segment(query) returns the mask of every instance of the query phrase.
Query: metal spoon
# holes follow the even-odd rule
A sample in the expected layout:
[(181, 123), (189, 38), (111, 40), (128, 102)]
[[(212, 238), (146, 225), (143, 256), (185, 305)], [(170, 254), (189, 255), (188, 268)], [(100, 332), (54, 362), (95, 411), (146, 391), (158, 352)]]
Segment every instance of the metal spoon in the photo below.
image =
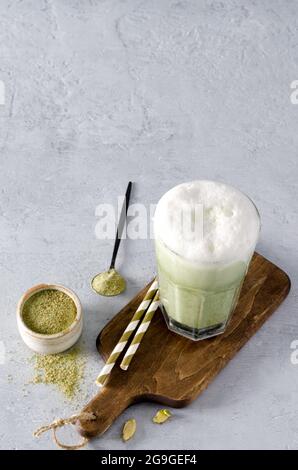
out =
[(132, 182), (129, 182), (126, 190), (125, 197), (121, 211), (118, 225), (116, 235), (112, 257), (110, 266), (108, 271), (103, 272), (98, 274), (92, 279), (91, 284), (92, 289), (97, 293), (101, 295), (108, 296), (114, 296), (119, 294), (125, 290), (126, 286), (126, 282), (124, 278), (116, 271), (115, 267), (115, 263), (120, 243), (123, 230), (125, 224), (132, 186)]

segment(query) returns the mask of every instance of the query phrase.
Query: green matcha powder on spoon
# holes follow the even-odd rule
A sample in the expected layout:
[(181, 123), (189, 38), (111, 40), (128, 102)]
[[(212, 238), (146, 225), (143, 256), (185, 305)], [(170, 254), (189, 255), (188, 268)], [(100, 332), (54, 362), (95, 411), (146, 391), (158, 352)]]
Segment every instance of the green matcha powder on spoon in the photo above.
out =
[(115, 268), (115, 264), (118, 251), (121, 240), (121, 238), (125, 224), (132, 186), (132, 182), (129, 182), (126, 191), (125, 197), (122, 208), (117, 229), (112, 258), (108, 271), (103, 272), (98, 274), (92, 279), (91, 284), (92, 289), (97, 293), (104, 296), (113, 296), (118, 295), (124, 291), (126, 287), (126, 282), (124, 278), (119, 274)]

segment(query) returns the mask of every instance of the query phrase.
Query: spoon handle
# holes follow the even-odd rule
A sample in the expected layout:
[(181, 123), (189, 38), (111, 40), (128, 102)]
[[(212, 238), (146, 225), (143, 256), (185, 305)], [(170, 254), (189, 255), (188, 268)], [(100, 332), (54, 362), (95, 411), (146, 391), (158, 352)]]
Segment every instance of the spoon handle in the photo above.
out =
[(129, 182), (126, 190), (125, 197), (121, 211), (118, 224), (114, 246), (111, 263), (110, 265), (110, 269), (114, 269), (117, 255), (120, 243), (123, 230), (125, 224), (130, 197), (132, 185), (132, 182)]

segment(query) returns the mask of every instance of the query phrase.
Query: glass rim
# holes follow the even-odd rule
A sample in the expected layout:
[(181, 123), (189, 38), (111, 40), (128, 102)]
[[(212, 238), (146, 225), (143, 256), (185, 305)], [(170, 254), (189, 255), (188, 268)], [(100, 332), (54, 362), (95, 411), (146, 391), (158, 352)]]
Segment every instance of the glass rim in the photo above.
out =
[(183, 256), (183, 255), (179, 254), (168, 246), (161, 238), (156, 238), (154, 230), (154, 242), (159, 241), (166, 248), (177, 257), (187, 261), (194, 264), (205, 266), (218, 266), (223, 265), (223, 266), (239, 261), (247, 263), (249, 262), (255, 250), (259, 237), (261, 231), (262, 221), (258, 208), (250, 196), (249, 196), (244, 192), (237, 188), (232, 185), (224, 183), (219, 181), (211, 180), (195, 180), (192, 182), (199, 181), (203, 181), (222, 184), (232, 188), (243, 195), (251, 203), (255, 210), (257, 218), (259, 222), (259, 227), (257, 235), (256, 242), (252, 251), (247, 250), (247, 256), (246, 260), (237, 258), (239, 259), (232, 258), (221, 261), (212, 261), (192, 260)]

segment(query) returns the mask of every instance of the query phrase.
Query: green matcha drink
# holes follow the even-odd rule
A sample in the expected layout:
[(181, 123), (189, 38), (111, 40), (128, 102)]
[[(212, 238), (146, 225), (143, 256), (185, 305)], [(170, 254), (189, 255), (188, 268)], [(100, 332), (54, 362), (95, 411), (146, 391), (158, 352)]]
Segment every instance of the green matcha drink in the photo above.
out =
[(256, 244), (260, 228), (260, 222), (258, 212), (250, 199), (239, 191), (227, 185), (210, 181), (197, 181), (177, 186), (164, 195), (158, 203), (154, 219), (155, 244), (158, 270), (158, 276), (162, 309), (169, 328), (192, 339), (201, 339), (222, 333), (236, 304), (247, 269)]

